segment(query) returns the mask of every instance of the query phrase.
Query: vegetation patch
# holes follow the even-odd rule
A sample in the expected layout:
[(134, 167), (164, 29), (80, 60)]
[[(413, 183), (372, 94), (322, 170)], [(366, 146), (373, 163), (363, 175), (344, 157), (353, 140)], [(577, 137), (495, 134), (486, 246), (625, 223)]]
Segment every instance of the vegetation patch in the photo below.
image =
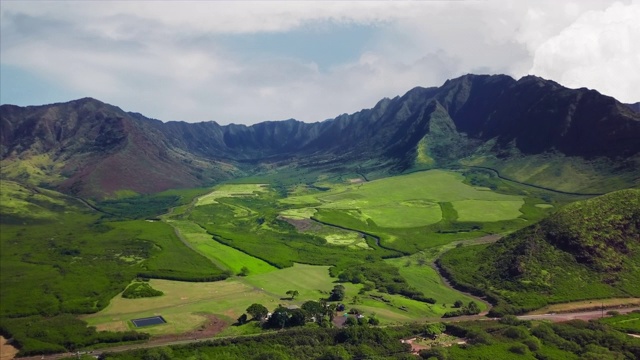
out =
[(520, 230), (492, 245), (454, 249), (446, 253), (440, 258), (439, 263), (458, 285), (505, 301), (492, 310), (495, 314), (517, 313), (542, 307), (550, 303), (559, 303), (579, 300), (631, 296), (640, 296), (640, 275), (637, 270), (640, 259), (640, 239), (637, 235), (640, 231), (640, 190), (629, 189), (571, 204), (539, 223)]
[(493, 201), (471, 199), (451, 202), (458, 215), (458, 221), (465, 222), (491, 222), (514, 219), (522, 215), (520, 209), (524, 204), (524, 200), (499, 200)]
[(554, 206), (550, 204), (536, 204), (533, 206), (537, 206), (536, 207), (544, 209), (553, 208)]
[(10, 219), (14, 219), (14, 222), (18, 222), (18, 219), (54, 219), (56, 210), (63, 209), (66, 204), (66, 196), (52, 191), (32, 187), (28, 188), (16, 182), (3, 179), (0, 183), (0, 211), (3, 215), (2, 223), (11, 223)]
[[(523, 203), (522, 197), (500, 194), (490, 191), (485, 191), (463, 183), (464, 178), (458, 173), (436, 170), (431, 170), (368, 182), (363, 184), (337, 185), (327, 192), (311, 195), (301, 195), (288, 198), (282, 201), (289, 204), (306, 204), (321, 203), (317, 208), (327, 209), (358, 210), (364, 219), (372, 219), (379, 227), (398, 228), (406, 228), (424, 226), (439, 222), (443, 217), (438, 203), (455, 201), (459, 203), (455, 210), (459, 208), (465, 213), (463, 221), (495, 221), (517, 218), (520, 214), (518, 210)], [(488, 214), (483, 218), (473, 216), (477, 211)]]
[(125, 290), (122, 295), (123, 298), (132, 299), (162, 296), (164, 293), (161, 291), (154, 289), (150, 286), (148, 282), (135, 282), (128, 286)]
[[(397, 268), (400, 274), (407, 282), (411, 286), (422, 291), (424, 296), (437, 299), (435, 310), (442, 315), (446, 312), (456, 310), (454, 306), (456, 301), (461, 301), (466, 304), (476, 300), (444, 284), (439, 274), (431, 265), (440, 252), (437, 248), (432, 251), (418, 253), (411, 256), (385, 260), (387, 263), (391, 264)], [(488, 306), (482, 302), (477, 302), (480, 309), (484, 311)]]
[(618, 314), (614, 314), (613, 316), (600, 319), (599, 322), (607, 325), (616, 330), (630, 334), (640, 334), (640, 312), (636, 311), (630, 313), (622, 315)]
[(208, 258), (223, 270), (228, 270), (235, 274), (240, 273), (245, 267), (247, 270), (247, 274), (258, 274), (275, 270), (276, 268), (262, 260), (249, 255), (232, 247), (223, 244), (215, 240), (211, 234), (193, 222), (185, 220), (167, 220), (168, 223), (175, 227), (184, 239), (199, 252)]
[(200, 206), (213, 204), (217, 203), (216, 199), (222, 198), (238, 196), (250, 196), (256, 193), (260, 192), (265, 191), (265, 184), (226, 184), (218, 186), (214, 191), (199, 198), (196, 203), (196, 206)]

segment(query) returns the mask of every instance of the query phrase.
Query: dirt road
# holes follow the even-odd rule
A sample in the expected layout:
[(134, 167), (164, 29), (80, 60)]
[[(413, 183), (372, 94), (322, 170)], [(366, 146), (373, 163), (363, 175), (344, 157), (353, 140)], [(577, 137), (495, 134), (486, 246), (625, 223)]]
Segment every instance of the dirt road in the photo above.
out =
[[(608, 316), (605, 312), (612, 309), (610, 309), (593, 310), (568, 313), (555, 313), (531, 315), (524, 315), (518, 316), (519, 319), (524, 320), (547, 320), (555, 322), (559, 322), (573, 320), (577, 319), (586, 321)], [(621, 314), (629, 313), (635, 310), (640, 310), (640, 307), (632, 307), (628, 308), (619, 308), (613, 309)]]

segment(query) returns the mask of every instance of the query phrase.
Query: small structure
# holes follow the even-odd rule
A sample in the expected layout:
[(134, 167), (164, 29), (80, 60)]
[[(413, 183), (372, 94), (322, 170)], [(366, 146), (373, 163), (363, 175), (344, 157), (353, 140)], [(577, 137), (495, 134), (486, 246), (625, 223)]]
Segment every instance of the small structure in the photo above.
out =
[(135, 327), (140, 327), (156, 325), (162, 324), (166, 323), (166, 320), (161, 316), (155, 316), (151, 317), (134, 319), (131, 320)]

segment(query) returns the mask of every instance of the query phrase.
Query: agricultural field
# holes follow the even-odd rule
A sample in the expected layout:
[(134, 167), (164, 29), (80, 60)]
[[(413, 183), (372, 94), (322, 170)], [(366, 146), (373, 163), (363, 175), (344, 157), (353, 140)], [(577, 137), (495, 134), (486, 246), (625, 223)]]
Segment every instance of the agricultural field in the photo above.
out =
[(475, 221), (486, 222), (515, 219), (522, 214), (519, 210), (524, 203), (522, 196), (500, 194), (485, 188), (471, 186), (463, 183), (464, 177), (458, 173), (440, 170), (432, 170), (363, 183), (337, 186), (326, 192), (318, 194), (295, 196), (281, 200), (282, 203), (296, 205), (321, 204), (315, 208), (325, 209), (358, 210), (364, 221), (370, 220), (380, 227), (389, 228), (407, 228), (431, 225), (442, 220), (442, 213), (439, 203), (451, 202), (458, 213), (461, 221)]
[(108, 307), (100, 312), (82, 317), (89, 325), (96, 326), (98, 330), (124, 331), (134, 328), (130, 320), (134, 319), (159, 315), (163, 316), (167, 323), (155, 326), (145, 327), (144, 331), (153, 334), (173, 334), (186, 332), (194, 329), (201, 325), (206, 319), (205, 314), (218, 314), (228, 322), (232, 323), (251, 303), (260, 302), (267, 304), (273, 303), (273, 297), (246, 284), (233, 280), (203, 283), (183, 282), (151, 279), (150, 283), (153, 288), (163, 292), (163, 296), (153, 298), (127, 299), (117, 296), (113, 298)]
[[(329, 267), (296, 264), (289, 268), (261, 274), (232, 278), (223, 281), (204, 283), (194, 283), (152, 279), (149, 283), (154, 289), (164, 292), (162, 296), (150, 298), (128, 299), (116, 295), (105, 309), (95, 314), (84, 316), (83, 319), (99, 330), (123, 331), (134, 329), (131, 319), (162, 315), (168, 323), (147, 327), (143, 330), (152, 334), (175, 334), (197, 329), (206, 319), (206, 314), (212, 314), (231, 324), (253, 303), (260, 303), (272, 310), (280, 304), (301, 306), (305, 301), (326, 298), (337, 280), (329, 276)], [(447, 305), (430, 305), (396, 295), (383, 294), (375, 291), (364, 295), (358, 293), (362, 285), (344, 283), (346, 290), (346, 296), (343, 302), (349, 310), (353, 306), (365, 314), (374, 314), (384, 324), (392, 324), (423, 319), (436, 319), (452, 308), (453, 300)], [(290, 290), (296, 290), (299, 294), (293, 300), (285, 293)], [(451, 296), (456, 299), (467, 299), (465, 296)], [(231, 328), (227, 332), (238, 332), (238, 329)]]
[(260, 192), (265, 191), (265, 184), (226, 184), (218, 187), (213, 191), (203, 196), (199, 197), (196, 203), (196, 206), (201, 206), (206, 205), (213, 204), (217, 203), (216, 199), (229, 197), (240, 196), (250, 196)]
[[(81, 318), (100, 330), (121, 331), (136, 330), (130, 320), (161, 315), (168, 323), (145, 327), (143, 331), (155, 335), (189, 333), (198, 329), (213, 316), (230, 325), (253, 303), (262, 303), (272, 310), (280, 304), (299, 306), (306, 301), (327, 298), (340, 277), (347, 293), (342, 303), (368, 316), (373, 314), (383, 324), (395, 324), (439, 318), (455, 309), (452, 304), (459, 300), (466, 304), (475, 301), (481, 311), (487, 309), (485, 304), (448, 287), (430, 265), (437, 256), (457, 243), (496, 233), (507, 233), (539, 219), (562, 204), (550, 197), (505, 185), (499, 180), (457, 171), (431, 170), (367, 182), (356, 175), (304, 177), (308, 183), (252, 183), (246, 178), (243, 183), (219, 185), (211, 189), (172, 190), (152, 195), (137, 196), (121, 193), (120, 197), (95, 203), (99, 213), (76, 200), (54, 192), (3, 182), (3, 196), (15, 203), (15, 220), (29, 216), (30, 226), (3, 225), (2, 271), (27, 276), (33, 284), (49, 283), (49, 289), (39, 290), (41, 296), (18, 301), (26, 296), (24, 292), (2, 292), (2, 311), (8, 313), (47, 314), (96, 312)], [(148, 284), (165, 295), (150, 298), (124, 299), (119, 294), (136, 278), (150, 279)], [(11, 252), (9, 239), (25, 238), (22, 244), (38, 243), (46, 236), (52, 248), (22, 247), (25, 252)], [(222, 334), (237, 335), (261, 331), (257, 326), (247, 325), (227, 327)], [(3, 289), (18, 286), (12, 278), (3, 278)], [(293, 300), (286, 293), (294, 290), (299, 294)], [(88, 282), (87, 265), (94, 269)], [(69, 236), (68, 226), (75, 228), (73, 236)]]
[[(458, 300), (466, 304), (472, 301), (478, 300), (461, 293), (444, 284), (440, 276), (432, 265), (436, 258), (444, 249), (435, 249), (431, 252), (422, 252), (409, 256), (386, 260), (384, 261), (395, 266), (399, 269), (400, 274), (404, 277), (411, 286), (421, 290), (428, 297), (432, 297), (438, 299), (438, 303), (442, 306), (442, 313)], [(487, 310), (487, 305), (479, 301), (478, 304), (482, 310)]]
[(236, 249), (213, 240), (212, 236), (199, 226), (191, 221), (183, 220), (166, 220), (167, 223), (173, 226), (179, 236), (189, 243), (191, 247), (206, 257), (217, 266), (223, 270), (229, 270), (235, 274), (241, 272), (243, 268), (247, 268), (249, 274), (258, 274), (272, 271), (277, 269), (275, 267), (261, 260), (246, 254)]

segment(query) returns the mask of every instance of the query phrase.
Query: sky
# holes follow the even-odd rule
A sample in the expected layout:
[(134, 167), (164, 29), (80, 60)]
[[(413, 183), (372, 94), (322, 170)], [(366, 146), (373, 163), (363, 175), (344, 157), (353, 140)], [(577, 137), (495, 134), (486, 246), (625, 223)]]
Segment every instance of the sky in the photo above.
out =
[(528, 74), (550, 79), (570, 88), (588, 87), (627, 103), (640, 102), (640, 0), (614, 1), (597, 0), (559, 1), (534, 0), (414, 1), (232, 1), (0, 1), (0, 100), (1, 104), (38, 105), (91, 97), (155, 119), (245, 124), (293, 118), (310, 123), (373, 107), (381, 98), (399, 96), (417, 86), (439, 86), (448, 79), (468, 74), (507, 74), (517, 79)]

